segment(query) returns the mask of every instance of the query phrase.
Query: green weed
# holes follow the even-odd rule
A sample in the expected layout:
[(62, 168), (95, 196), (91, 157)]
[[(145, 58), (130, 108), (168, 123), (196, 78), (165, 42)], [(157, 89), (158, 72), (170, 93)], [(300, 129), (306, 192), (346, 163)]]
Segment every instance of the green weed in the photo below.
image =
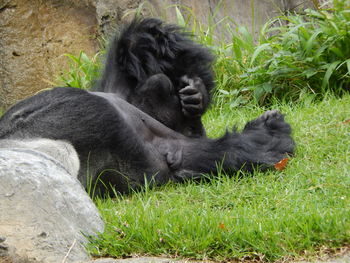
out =
[(283, 16), (269, 22), (274, 25), (279, 24), (281, 26), (266, 26), (258, 44), (249, 58), (249, 65), (242, 77), (241, 85), (252, 92), (256, 100), (260, 103), (268, 103), (272, 96), (282, 99), (295, 100), (299, 99), (306, 92), (313, 93), (320, 97), (324, 96), (328, 91), (340, 95), (349, 90), (350, 84), (350, 48), (348, 44), (350, 40), (350, 1), (334, 1), (334, 8), (326, 10), (305, 10), (305, 14)]
[(94, 83), (98, 78), (100, 71), (100, 58), (102, 51), (98, 53), (91, 58), (90, 59), (85, 52), (81, 51), (77, 57), (71, 54), (64, 54), (68, 59), (69, 63), (69, 67), (68, 71), (62, 73), (58, 76), (57, 85), (60, 86), (74, 87), (84, 89), (90, 89)]

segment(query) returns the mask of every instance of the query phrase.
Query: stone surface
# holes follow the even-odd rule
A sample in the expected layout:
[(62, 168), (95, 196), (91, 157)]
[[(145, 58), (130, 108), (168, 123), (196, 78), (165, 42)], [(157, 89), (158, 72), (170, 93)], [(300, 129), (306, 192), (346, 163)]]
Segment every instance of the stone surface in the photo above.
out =
[(120, 23), (130, 19), (135, 14), (134, 10), (137, 9), (140, 4), (146, 1), (140, 0), (96, 0), (96, 15), (98, 23), (99, 29), (100, 34), (106, 35), (108, 39), (112, 35)]
[(33, 94), (40, 90), (52, 87), (52, 83), (61, 70), (67, 69), (68, 60), (63, 54), (68, 53), (78, 55), (81, 50), (91, 55), (97, 52), (96, 30), (97, 20), (96, 22), (94, 3), (93, 1), (82, 1), (52, 0), (48, 1), (40, 0), (0, 0), (0, 108), (6, 108), (18, 100)]
[[(39, 153), (48, 155), (47, 157), (52, 159), (57, 165), (61, 166), (71, 175), (77, 178), (80, 166), (80, 163), (78, 155), (73, 146), (69, 143), (65, 141), (60, 140), (56, 140), (41, 138), (37, 138), (35, 139), (24, 139), (20, 140), (8, 139), (4, 139), (0, 140), (0, 149), (21, 149), (21, 151), (28, 150), (35, 150), (29, 152), (35, 153), (38, 151)], [(1, 243), (1, 237), (0, 240)]]
[(46, 262), (50, 263), (65, 262), (74, 262), (88, 260), (89, 257), (83, 246), (86, 240), (82, 233), (90, 235), (103, 230), (104, 225), (95, 206), (75, 176), (69, 175), (65, 169), (49, 156), (40, 152), (26, 149), (0, 149), (0, 237), (4, 241), (0, 243), (0, 258), (12, 258), (16, 262)]
[[(229, 18), (215, 28), (215, 34), (220, 37), (223, 37), (230, 41), (232, 36), (222, 35), (227, 31), (222, 28), (229, 26), (234, 29), (235, 25), (244, 26), (251, 32), (257, 33), (262, 25), (270, 18), (280, 14), (284, 7), (283, 1), (279, 0), (258, 0), (260, 1), (241, 0), (205, 1), (200, 1), (182, 0), (180, 3), (180, 9), (185, 17), (189, 17), (193, 15), (184, 7), (190, 7), (194, 14), (196, 20), (203, 24), (213, 23), (216, 24), (225, 17)], [(180, 2), (173, 0), (151, 0), (157, 15), (165, 17), (172, 21), (176, 22), (176, 16), (175, 7), (169, 8), (170, 6)], [(220, 8), (217, 8), (219, 1), (221, 5)], [(215, 21), (209, 21), (212, 17)]]
[[(103, 34), (110, 35), (121, 21), (129, 20), (135, 15), (137, 7), (141, 7), (139, 11), (146, 16), (151, 16), (160, 17), (168, 21), (173, 22), (177, 22), (175, 6), (178, 6), (184, 16), (191, 21), (193, 17), (199, 22), (203, 24), (207, 24), (211, 22), (217, 23), (225, 17), (229, 17), (215, 29), (215, 34), (219, 36), (224, 32), (223, 28), (228, 24), (233, 28), (237, 25), (246, 27), (249, 31), (257, 33), (262, 25), (270, 18), (277, 16), (286, 11), (298, 11), (305, 8), (314, 6), (312, 0), (261, 0), (257, 1), (251, 0), (206, 0), (202, 1), (182, 0), (150, 0), (146, 1), (136, 0), (97, 0), (96, 5), (96, 11), (100, 29)], [(213, 22), (208, 20), (214, 18)], [(230, 40), (230, 36), (225, 37)]]

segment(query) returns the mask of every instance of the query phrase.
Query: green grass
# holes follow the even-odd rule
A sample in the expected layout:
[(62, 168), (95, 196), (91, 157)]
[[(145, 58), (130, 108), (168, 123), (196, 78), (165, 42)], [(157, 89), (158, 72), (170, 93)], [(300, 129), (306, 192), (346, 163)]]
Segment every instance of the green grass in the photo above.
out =
[[(120, 257), (135, 255), (160, 255), (174, 257), (223, 260), (233, 259), (258, 259), (268, 261), (315, 256), (323, 248), (336, 248), (350, 244), (350, 123), (342, 123), (350, 118), (350, 95), (345, 95), (341, 100), (328, 95), (321, 103), (315, 103), (310, 99), (304, 99), (303, 104), (275, 106), (286, 114), (286, 118), (292, 125), (297, 146), (297, 152), (283, 172), (272, 171), (267, 173), (256, 172), (251, 176), (242, 177), (235, 175), (227, 176), (222, 174), (208, 182), (197, 183), (171, 184), (155, 189), (149, 189), (127, 196), (121, 196), (115, 199), (95, 200), (106, 224), (105, 232), (97, 239), (92, 241), (88, 247), (93, 255)], [(251, 105), (238, 111), (226, 106), (214, 108), (205, 115), (206, 127), (210, 135), (215, 137), (224, 132), (225, 127), (238, 123), (241, 128), (246, 121), (259, 115), (265, 109)]]

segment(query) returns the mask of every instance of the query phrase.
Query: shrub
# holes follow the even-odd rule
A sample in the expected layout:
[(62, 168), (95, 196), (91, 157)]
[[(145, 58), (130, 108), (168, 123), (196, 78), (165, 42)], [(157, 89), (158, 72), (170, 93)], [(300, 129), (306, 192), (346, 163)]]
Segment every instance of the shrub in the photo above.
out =
[(305, 90), (321, 96), (330, 91), (341, 95), (345, 90), (349, 90), (350, 78), (350, 4), (348, 0), (340, 0), (333, 3), (334, 8), (326, 10), (305, 10), (305, 14), (283, 16), (271, 21), (270, 25), (277, 23), (281, 26), (273, 27), (266, 26), (259, 44), (255, 48), (249, 59), (249, 66), (242, 75), (241, 86), (252, 92), (256, 100), (261, 103), (268, 103), (273, 95), (279, 98), (298, 99)]

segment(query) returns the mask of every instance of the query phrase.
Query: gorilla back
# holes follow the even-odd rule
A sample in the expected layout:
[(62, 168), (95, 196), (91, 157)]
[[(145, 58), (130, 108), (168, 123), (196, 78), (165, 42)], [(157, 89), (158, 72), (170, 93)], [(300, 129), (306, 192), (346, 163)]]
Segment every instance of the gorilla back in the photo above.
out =
[[(78, 153), (81, 164), (78, 178), (86, 188), (89, 184), (89, 178), (95, 183), (101, 182), (107, 189), (111, 187), (121, 192), (143, 185), (146, 178), (150, 183), (162, 184), (170, 180), (181, 181), (185, 179), (201, 177), (203, 173), (215, 174), (217, 169), (217, 163), (221, 163), (224, 171), (230, 172), (242, 169), (250, 171), (258, 165), (263, 169), (271, 167), (287, 155), (293, 153), (294, 143), (290, 135), (291, 131), (290, 127), (284, 120), (282, 115), (276, 111), (269, 111), (247, 124), (241, 133), (233, 132), (215, 140), (203, 137), (199, 138), (189, 138), (168, 128), (164, 125), (113, 93), (89, 92), (74, 88), (56, 88), (38, 94), (22, 101), (10, 108), (0, 119), (0, 139), (13, 139), (18, 140), (34, 138), (43, 138), (64, 140), (70, 142), (75, 148)], [(105, 188), (101, 187), (103, 193)]]

